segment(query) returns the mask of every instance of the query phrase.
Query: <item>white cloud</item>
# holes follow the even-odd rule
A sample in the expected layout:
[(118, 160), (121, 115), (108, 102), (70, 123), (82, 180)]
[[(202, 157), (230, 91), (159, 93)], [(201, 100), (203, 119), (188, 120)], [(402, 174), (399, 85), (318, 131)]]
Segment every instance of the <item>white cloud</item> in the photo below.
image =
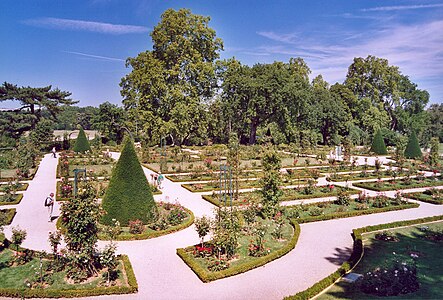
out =
[(67, 19), (53, 18), (41, 18), (39, 19), (33, 19), (24, 21), (24, 23), (30, 25), (34, 26), (64, 30), (85, 31), (101, 33), (108, 34), (117, 34), (144, 33), (148, 32), (149, 28), (141, 26), (129, 25), (124, 25), (90, 21), (78, 20)]
[(392, 6), (385, 6), (362, 9), (360, 10), (366, 12), (377, 11), (387, 11), (406, 10), (425, 9), (430, 8), (434, 8), (443, 7), (443, 3), (441, 4), (434, 4), (416, 5), (412, 5)]
[(123, 59), (110, 57), (104, 56), (94, 55), (80, 52), (68, 51), (62, 51), (62, 52), (70, 54), (72, 54), (85, 57), (97, 59), (101, 60), (112, 61), (125, 62), (125, 60)]

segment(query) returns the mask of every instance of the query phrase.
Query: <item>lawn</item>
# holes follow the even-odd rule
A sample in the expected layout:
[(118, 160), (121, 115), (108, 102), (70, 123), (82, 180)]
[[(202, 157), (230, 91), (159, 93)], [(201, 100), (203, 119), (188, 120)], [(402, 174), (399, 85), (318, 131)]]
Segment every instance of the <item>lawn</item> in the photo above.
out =
[(417, 200), (433, 204), (439, 204), (439, 205), (443, 204), (443, 189), (438, 189), (432, 188), (422, 192), (412, 193), (408, 193), (404, 195), (406, 197)]
[[(443, 282), (443, 256), (441, 256), (443, 222), (440, 222), (397, 229), (391, 229), (389, 232), (394, 236), (396, 241), (388, 241), (380, 240), (375, 238), (376, 233), (372, 233), (364, 236), (364, 254), (363, 258), (353, 271), (354, 273), (365, 274), (391, 264), (392, 261), (396, 261), (410, 265), (415, 263), (417, 270), (417, 274), (420, 285), (419, 290), (413, 293), (391, 297), (388, 299), (442, 299), (443, 295), (443, 286), (437, 282)], [(352, 284), (340, 281), (331, 288), (325, 293), (319, 296), (318, 299), (356, 299), (379, 298), (372, 295), (366, 294), (361, 291), (356, 284)], [(438, 242), (436, 237), (440, 237)]]

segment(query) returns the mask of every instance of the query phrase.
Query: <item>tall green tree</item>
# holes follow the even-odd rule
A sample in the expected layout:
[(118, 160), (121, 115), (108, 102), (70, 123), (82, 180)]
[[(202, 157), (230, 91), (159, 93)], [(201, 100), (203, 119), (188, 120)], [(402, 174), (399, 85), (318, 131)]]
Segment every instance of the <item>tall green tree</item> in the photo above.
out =
[(280, 167), (281, 169), (281, 160), (277, 153), (274, 149), (269, 149), (264, 155), (262, 161), (263, 168), (264, 174), (261, 182), (262, 186), (261, 192), (262, 196), (262, 205), (264, 214), (268, 217), (274, 216), (278, 209), (279, 202), (282, 192), (280, 188), (281, 182)]
[(0, 102), (5, 101), (13, 101), (18, 102), (18, 107), (2, 113), (0, 118), (7, 121), (0, 121), (0, 124), (7, 125), (1, 129), (5, 129), (7, 133), (16, 138), (24, 132), (35, 128), (37, 123), (42, 119), (44, 111), (48, 112), (49, 117), (55, 120), (63, 105), (72, 105), (78, 102), (70, 99), (71, 93), (57, 89), (52, 89), (52, 86), (48, 86), (39, 88), (27, 87), (19, 87), (16, 85), (5, 82), (0, 87)]
[(217, 84), (215, 69), (215, 60), (219, 58), (219, 52), (223, 47), (221, 39), (217, 38), (214, 30), (207, 25), (211, 18), (193, 14), (187, 9), (174, 10), (169, 8), (162, 14), (161, 20), (150, 34), (153, 42), (153, 50), (140, 53), (137, 57), (127, 59), (126, 66), (132, 68), (132, 72), (123, 78), (120, 85), (125, 109), (129, 112), (129, 116), (133, 123), (143, 124), (142, 130), (150, 140), (158, 141), (161, 136), (169, 135), (173, 142), (178, 145), (186, 143), (192, 136), (206, 135), (207, 119), (206, 104), (213, 97)]
[[(105, 102), (99, 105), (97, 113), (93, 119), (93, 125), (100, 133), (102, 137), (105, 142), (109, 141), (113, 141), (117, 143), (121, 143), (125, 133), (125, 129), (127, 124), (126, 117), (124, 109), (108, 102)], [(134, 134), (136, 134), (137, 127), (134, 127)]]
[(417, 137), (414, 131), (413, 130), (410, 136), (404, 153), (406, 158), (421, 158), (422, 156), (422, 154)]
[(380, 130), (378, 130), (374, 137), (372, 145), (370, 151), (380, 155), (386, 155), (387, 153), (387, 149)]
[(74, 146), (73, 150), (76, 152), (84, 153), (91, 150), (89, 142), (84, 131), (82, 127), (80, 127), (79, 133)]

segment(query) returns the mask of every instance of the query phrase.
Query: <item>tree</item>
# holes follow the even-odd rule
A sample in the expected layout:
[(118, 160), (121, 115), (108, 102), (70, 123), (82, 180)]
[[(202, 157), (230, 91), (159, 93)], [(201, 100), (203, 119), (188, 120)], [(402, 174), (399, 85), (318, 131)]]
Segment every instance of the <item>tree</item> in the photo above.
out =
[(432, 136), (433, 137), (437, 137), (439, 138), (439, 142), (442, 143), (443, 141), (443, 104), (433, 104), (427, 109), (427, 113), (429, 117), (429, 118), (426, 130), (425, 131), (425, 136), (426, 140), (430, 140)]
[(219, 51), (223, 48), (221, 39), (217, 38), (214, 30), (208, 26), (210, 18), (192, 14), (190, 10), (186, 9), (174, 10), (169, 8), (161, 15), (161, 20), (150, 34), (153, 42), (153, 50), (140, 53), (136, 58), (127, 58), (126, 66), (132, 68), (131, 73), (124, 77), (120, 83), (124, 106), (128, 113), (132, 123), (143, 124), (142, 130), (149, 140), (158, 141), (162, 136), (169, 135), (173, 143), (180, 145), (185, 143), (192, 137), (206, 134), (207, 122), (206, 107), (205, 103), (211, 99), (217, 86), (214, 61), (219, 58)]
[(404, 153), (406, 158), (421, 158), (422, 156), (422, 154), (417, 137), (414, 131), (413, 130), (410, 136)]
[[(104, 141), (104, 142), (113, 141), (119, 144), (121, 143), (124, 136), (125, 131), (126, 119), (126, 115), (124, 109), (108, 102), (106, 102), (99, 105), (98, 111), (96, 115), (93, 119), (93, 125), (100, 133)], [(137, 133), (136, 127), (134, 132)]]
[(68, 98), (71, 94), (70, 92), (62, 91), (58, 89), (54, 89), (50, 86), (40, 88), (24, 87), (19, 87), (10, 83), (4, 82), (2, 86), (0, 86), (0, 102), (5, 101), (18, 101), (20, 107), (11, 110), (1, 115), (5, 118), (9, 120), (8, 133), (14, 137), (18, 137), (24, 132), (35, 128), (42, 117), (45, 110), (49, 113), (49, 117), (55, 120), (63, 105), (72, 105), (78, 102)]
[(435, 137), (431, 139), (431, 143), (429, 159), (429, 163), (431, 166), (435, 166), (438, 165), (439, 159), (439, 139)]
[(74, 146), (73, 150), (76, 152), (84, 153), (91, 150), (89, 143), (89, 142), (82, 127), (80, 127), (79, 133)]
[(124, 144), (120, 157), (112, 173), (109, 185), (104, 196), (102, 206), (106, 213), (102, 218), (102, 222), (107, 225), (112, 225), (117, 220), (123, 226), (127, 226), (130, 220), (134, 220), (138, 219), (146, 224), (154, 221), (157, 214), (157, 208), (149, 184), (138, 159), (134, 147), (132, 139), (127, 137)]
[(379, 130), (374, 137), (372, 145), (370, 151), (380, 155), (386, 155), (387, 153), (386, 145), (385, 144), (380, 130)]
[(239, 188), (240, 166), (240, 146), (239, 144), (237, 135), (235, 133), (231, 133), (230, 135), (228, 148), (229, 147), (227, 159), (227, 161), (231, 169), (234, 178), (234, 199), (237, 200), (238, 198), (239, 192)]
[(280, 188), (281, 182), (280, 170), (281, 166), (281, 160), (275, 150), (272, 149), (267, 151), (264, 155), (262, 160), (263, 170), (264, 175), (261, 181), (262, 185), (261, 193), (263, 198), (262, 199), (262, 205), (265, 216), (269, 217), (274, 216), (277, 211), (279, 200), (282, 194), (282, 192)]
[(81, 281), (91, 276), (96, 273), (96, 265), (97, 261), (96, 252), (96, 245), (98, 238), (98, 221), (102, 213), (100, 206), (95, 197), (96, 191), (90, 183), (83, 183), (80, 187), (78, 191), (77, 197), (72, 198), (64, 203), (61, 208), (61, 215), (62, 225), (65, 230), (63, 233), (66, 246), (68, 250), (68, 277)]

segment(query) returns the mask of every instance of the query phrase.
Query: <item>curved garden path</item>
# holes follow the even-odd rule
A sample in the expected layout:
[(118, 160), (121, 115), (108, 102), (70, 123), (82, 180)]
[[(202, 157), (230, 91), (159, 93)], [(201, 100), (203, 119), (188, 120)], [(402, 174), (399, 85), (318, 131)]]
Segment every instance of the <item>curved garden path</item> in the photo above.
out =
[[(301, 224), (301, 234), (295, 249), (283, 257), (264, 266), (236, 276), (219, 280), (209, 283), (202, 283), (197, 277), (182, 261), (176, 254), (176, 248), (183, 247), (198, 243), (198, 237), (192, 226), (179, 232), (150, 240), (118, 242), (118, 252), (129, 255), (139, 286), (138, 294), (91, 297), (91, 299), (279, 299), (305, 289), (336, 270), (341, 263), (349, 257), (353, 242), (350, 234), (353, 228), (396, 221), (443, 214), (443, 207), (420, 202), (420, 208), (305, 224)], [(22, 201), (17, 207), (17, 213), (12, 226), (18, 225), (27, 230), (28, 236), (23, 246), (35, 249), (49, 250), (48, 231), (55, 230), (55, 223), (48, 223), (46, 208), (42, 205), (46, 195), (55, 190), (55, 177), (56, 161), (48, 154), (43, 158), (36, 176), (25, 193)], [(165, 178), (162, 195), (156, 196), (156, 200), (168, 199), (173, 202), (177, 198), (180, 203), (194, 212), (195, 216), (212, 215), (213, 206), (201, 199), (200, 195), (194, 194), (181, 187), (179, 183), (173, 183)], [(10, 237), (10, 225), (4, 232)], [(148, 176), (152, 171), (145, 169)], [(105, 242), (100, 242), (99, 247), (103, 246)], [(386, 193), (391, 196), (394, 191)]]

